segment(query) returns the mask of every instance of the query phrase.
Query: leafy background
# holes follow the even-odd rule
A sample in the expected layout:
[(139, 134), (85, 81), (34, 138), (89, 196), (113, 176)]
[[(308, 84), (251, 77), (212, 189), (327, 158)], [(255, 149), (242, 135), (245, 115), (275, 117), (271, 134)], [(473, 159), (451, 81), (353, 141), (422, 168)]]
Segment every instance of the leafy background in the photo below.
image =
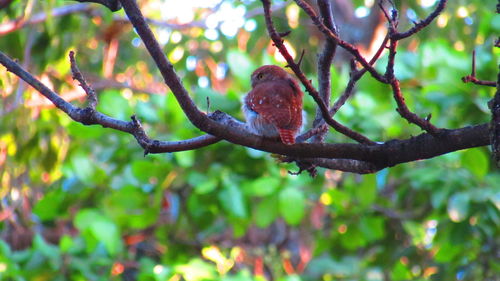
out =
[[(65, 114), (47, 105), (36, 93), (7, 71), (0, 71), (0, 91), (2, 98), (0, 137), (0, 280), (10, 280), (271, 280), (499, 280), (500, 173), (492, 164), (488, 147), (459, 151), (428, 160), (409, 163), (364, 176), (321, 170), (318, 177), (287, 175), (295, 166), (277, 163), (268, 154), (223, 142), (199, 150), (142, 157), (144, 153), (130, 135), (98, 127), (87, 127), (70, 120)], [(123, 86), (98, 88), (99, 110), (123, 121), (137, 113), (151, 137), (164, 140), (180, 140), (201, 134), (188, 121), (160, 77), (141, 42), (130, 26), (116, 21), (124, 16), (123, 10), (113, 14), (94, 4), (90, 12), (54, 17), (1, 36), (0, 48), (64, 96), (76, 92), (76, 83), (71, 80), (67, 53), (76, 49), (79, 66), (94, 86), (104, 78), (103, 63), (110, 36), (117, 40), (119, 49), (112, 77)], [(494, 14), (495, 0), (450, 1), (444, 13), (422, 32), (400, 44), (395, 74), (401, 79), (408, 106), (421, 116), (431, 113), (436, 126), (454, 128), (490, 121), (487, 103), (495, 89), (462, 83), (460, 78), (470, 72), (471, 50), (476, 49), (478, 77), (495, 81), (499, 51), (492, 46), (500, 27), (500, 17)], [(140, 1), (144, 13), (151, 18), (185, 25), (180, 28), (152, 26), (183, 82), (200, 108), (207, 108), (206, 99), (210, 97), (210, 110), (220, 109), (242, 119), (239, 100), (249, 87), (249, 73), (260, 64), (280, 63), (265, 30), (262, 15), (249, 16), (260, 8), (260, 1), (224, 1), (216, 8), (217, 1), (185, 1), (191, 17), (172, 17), (183, 13), (175, 2)], [(367, 75), (359, 82), (355, 97), (335, 116), (338, 120), (376, 140), (404, 138), (421, 133), (398, 116), (388, 88)], [(293, 30), (287, 40), (296, 52), (306, 49), (303, 70), (315, 82), (315, 59), (323, 40), (293, 2), (275, 1), (281, 7), (274, 14), (278, 30)], [(33, 3), (32, 15), (74, 3), (66, 1), (16, 1), (0, 11), (3, 24), (18, 17)], [(424, 18), (432, 9), (433, 1), (399, 2), (402, 30), (409, 27), (411, 18)], [(348, 80), (348, 62), (339, 58), (333, 71), (333, 97), (339, 96)], [(360, 15), (369, 10), (374, 1), (351, 1)], [(314, 114), (313, 99), (305, 98), (310, 125)], [(333, 131), (327, 141), (349, 141)], [(72, 102), (84, 104), (81, 94)], [(376, 66), (383, 68), (385, 57)], [(205, 23), (208, 28), (189, 23)]]

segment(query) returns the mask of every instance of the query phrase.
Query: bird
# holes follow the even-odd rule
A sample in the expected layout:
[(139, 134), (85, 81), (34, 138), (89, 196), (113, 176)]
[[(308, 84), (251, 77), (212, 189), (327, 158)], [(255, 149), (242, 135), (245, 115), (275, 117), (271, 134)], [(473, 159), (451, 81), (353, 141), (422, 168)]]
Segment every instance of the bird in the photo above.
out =
[(265, 65), (256, 69), (251, 76), (251, 91), (243, 97), (243, 101), (242, 110), (245, 116), (247, 126), (252, 133), (268, 138), (279, 138), (281, 142), (287, 145), (291, 145), (295, 143), (295, 138), (302, 128), (303, 120), (302, 112), (303, 104), (303, 94), (297, 81), (281, 67), (274, 65)]

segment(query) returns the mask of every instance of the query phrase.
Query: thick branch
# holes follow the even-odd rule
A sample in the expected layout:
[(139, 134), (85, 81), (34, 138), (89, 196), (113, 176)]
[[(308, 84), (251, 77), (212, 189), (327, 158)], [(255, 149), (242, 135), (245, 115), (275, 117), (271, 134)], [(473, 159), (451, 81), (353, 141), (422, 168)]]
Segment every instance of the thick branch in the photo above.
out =
[(376, 172), (381, 169), (376, 165), (372, 163), (363, 161), (346, 159), (335, 159), (313, 158), (300, 159), (309, 162), (317, 167), (322, 167), (328, 169), (336, 170), (360, 174), (367, 174)]
[[(329, 107), (330, 103), (331, 87), (331, 73), (330, 69), (334, 58), (337, 46), (336, 42), (330, 38), (326, 38), (323, 50), (318, 57), (318, 73), (319, 91), (320, 97), (324, 102), (326, 107)], [(324, 24), (334, 32), (338, 37), (338, 31), (333, 18), (330, 0), (318, 0), (318, 5)], [(318, 106), (315, 119), (313, 123), (313, 127), (317, 127), (324, 120), (322, 116), (323, 115), (321, 110)], [(318, 141), (321, 142), (324, 138), (326, 131), (323, 133), (315, 136), (314, 141)]]
[[(333, 161), (318, 160), (318, 164), (328, 165), (343, 163), (339, 159), (355, 160), (360, 162), (343, 162), (352, 164), (351, 169), (361, 171), (358, 167), (373, 168), (373, 171), (407, 162), (430, 158), (458, 150), (490, 144), (491, 140), (488, 133), (488, 124), (480, 125), (453, 130), (442, 130), (438, 136), (434, 137), (427, 133), (405, 140), (394, 140), (381, 144), (370, 145), (362, 144), (349, 144), (299, 143), (289, 146), (251, 134), (247, 131), (244, 125), (226, 114), (217, 111), (208, 116), (199, 110), (189, 96), (175, 72), (172, 65), (168, 62), (141, 14), (134, 0), (121, 0), (126, 12), (159, 68), (162, 75), (188, 117), (194, 125), (214, 136), (205, 136), (182, 142), (182, 150), (201, 147), (193, 144), (216, 142), (219, 138), (223, 138), (234, 143), (265, 151), (304, 159), (319, 158)], [(165, 143), (148, 139), (138, 120), (134, 116), (131, 122), (117, 120), (96, 111), (89, 107), (83, 109), (76, 107), (65, 101), (20, 67), (6, 56), (0, 52), (0, 63), (38, 90), (59, 108), (68, 114), (72, 119), (87, 125), (96, 124), (133, 134), (148, 153), (162, 153), (161, 145)], [(181, 145), (176, 142), (169, 143), (170, 149), (174, 149), (174, 144)]]
[(491, 143), (493, 154), (494, 159), (498, 167), (500, 167), (500, 64), (499, 66), (499, 71), (497, 75), (497, 88), (496, 93), (493, 99), (489, 103), (490, 108), (492, 113), (492, 118), (490, 127), (490, 133)]
[[(430, 158), (458, 150), (490, 144), (488, 129), (489, 125), (485, 124), (453, 130), (442, 130), (438, 138), (426, 133), (406, 140), (394, 140), (375, 145), (348, 144), (302, 143), (288, 146), (276, 141), (269, 140), (250, 134), (245, 130), (244, 125), (221, 112), (215, 111), (210, 117), (214, 127), (220, 128), (227, 133), (223, 136), (232, 142), (264, 151), (300, 158), (352, 159), (372, 163), (378, 169), (412, 161)], [(26, 72), (6, 56), (0, 52), (0, 61), (7, 69), (15, 74), (39, 91), (74, 120), (83, 124), (96, 124), (133, 134), (136, 138), (144, 139), (142, 128), (133, 121), (129, 122), (114, 119), (101, 113), (94, 111), (90, 114), (87, 109), (78, 108), (63, 100), (30, 74)], [(147, 148), (146, 153), (159, 153), (193, 149), (216, 142), (216, 138), (209, 136), (203, 136), (197, 138), (180, 142), (162, 142), (151, 140), (139, 143)]]

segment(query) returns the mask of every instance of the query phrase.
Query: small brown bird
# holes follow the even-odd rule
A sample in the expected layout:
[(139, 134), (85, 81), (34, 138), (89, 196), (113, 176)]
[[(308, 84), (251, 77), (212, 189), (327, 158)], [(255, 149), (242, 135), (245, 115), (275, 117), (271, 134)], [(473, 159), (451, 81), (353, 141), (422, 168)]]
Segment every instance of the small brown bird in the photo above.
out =
[(283, 143), (289, 145), (294, 144), (296, 135), (300, 132), (302, 125), (302, 108), (303, 104), (302, 100), (303, 94), (296, 80), (280, 67), (272, 65), (265, 65), (255, 70), (251, 76), (252, 85), (252, 89), (243, 99), (243, 109), (248, 127), (254, 133), (265, 137), (274, 138), (279, 136)]

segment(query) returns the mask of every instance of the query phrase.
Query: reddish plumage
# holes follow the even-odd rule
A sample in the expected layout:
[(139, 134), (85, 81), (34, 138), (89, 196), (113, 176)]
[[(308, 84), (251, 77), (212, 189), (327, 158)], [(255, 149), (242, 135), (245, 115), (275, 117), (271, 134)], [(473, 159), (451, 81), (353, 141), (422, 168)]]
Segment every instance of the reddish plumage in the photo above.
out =
[(252, 83), (252, 90), (244, 97), (242, 106), (246, 119), (248, 127), (256, 134), (272, 138), (279, 136), (282, 142), (287, 145), (294, 144), (296, 135), (300, 132), (302, 125), (302, 100), (303, 94), (297, 82), (284, 70), (278, 66), (270, 65), (265, 65), (254, 71), (251, 77)]

